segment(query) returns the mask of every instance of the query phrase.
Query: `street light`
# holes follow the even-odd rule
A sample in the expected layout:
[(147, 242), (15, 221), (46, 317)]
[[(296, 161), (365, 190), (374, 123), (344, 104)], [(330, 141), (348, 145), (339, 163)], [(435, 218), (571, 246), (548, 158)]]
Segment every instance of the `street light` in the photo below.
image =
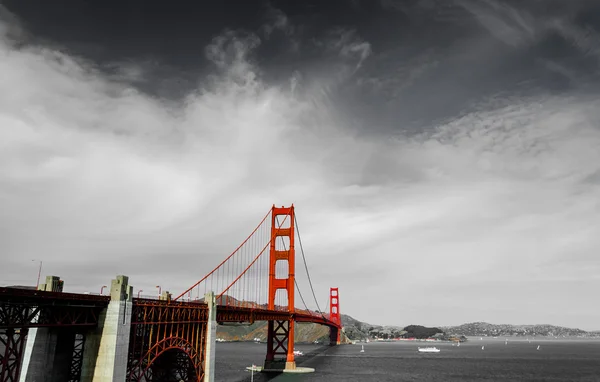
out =
[(105, 285), (104, 284), (101, 288), (100, 295), (103, 295), (103, 292), (104, 288), (108, 287)]
[(161, 292), (162, 290), (160, 285), (157, 285), (156, 287), (158, 290), (158, 297), (160, 300)]
[(137, 297), (140, 298), (140, 293), (144, 291), (140, 289), (138, 292)]
[[(40, 261), (40, 263), (38, 273), (37, 280), (36, 289), (38, 289), (40, 284), (40, 280), (42, 268), (42, 261)], [(37, 261), (34, 259), (32, 259), (32, 261)]]

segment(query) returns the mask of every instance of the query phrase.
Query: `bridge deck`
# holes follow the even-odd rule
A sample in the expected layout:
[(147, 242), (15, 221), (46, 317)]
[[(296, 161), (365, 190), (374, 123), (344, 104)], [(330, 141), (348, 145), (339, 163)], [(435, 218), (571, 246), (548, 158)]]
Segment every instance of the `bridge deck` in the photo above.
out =
[(0, 329), (41, 327), (64, 326), (96, 326), (100, 312), (107, 306), (110, 300), (110, 296), (104, 296), (68, 293), (43, 291), (5, 287), (0, 287)]
[[(15, 328), (61, 326), (96, 326), (99, 313), (111, 301), (109, 296), (43, 291), (4, 287), (0, 287), (0, 328)], [(298, 322), (311, 322), (334, 327), (338, 326), (324, 316), (304, 311), (299, 311), (292, 313), (286, 311), (223, 305), (218, 305), (217, 312), (217, 322), (248, 322), (292, 319)], [(171, 301), (137, 298), (133, 298), (133, 306), (152, 306), (164, 309), (188, 310), (192, 309), (207, 310), (207, 306), (202, 302)], [(206, 315), (194, 316), (203, 319)]]

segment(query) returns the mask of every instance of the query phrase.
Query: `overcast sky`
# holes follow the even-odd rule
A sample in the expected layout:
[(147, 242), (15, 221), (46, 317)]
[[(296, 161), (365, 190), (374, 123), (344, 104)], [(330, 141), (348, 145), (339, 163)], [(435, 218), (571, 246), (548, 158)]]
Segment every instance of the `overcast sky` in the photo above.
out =
[(326, 302), (329, 286), (340, 287), (341, 312), (377, 325), (451, 325), (475, 321), (521, 324), (544, 323), (599, 330), (600, 244), (600, 7), (597, 1), (393, 0), (311, 1), (264, 1), (164, 2), (130, 1), (0, 0), (0, 284), (35, 284), (40, 259), (44, 262), (43, 273), (62, 276), (67, 290), (97, 292), (117, 274), (129, 275), (135, 290), (153, 291), (156, 284), (175, 293), (185, 290), (227, 256), (247, 236), (271, 206), (295, 204), (304, 247), (318, 297)]

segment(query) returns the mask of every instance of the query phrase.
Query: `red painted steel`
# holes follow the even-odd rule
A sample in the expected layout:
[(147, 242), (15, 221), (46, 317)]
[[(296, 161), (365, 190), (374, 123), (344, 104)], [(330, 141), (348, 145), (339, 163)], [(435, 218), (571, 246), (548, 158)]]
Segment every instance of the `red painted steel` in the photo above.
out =
[[(290, 207), (272, 207), (271, 218), (271, 238), (269, 255), (268, 306), (268, 310), (275, 310), (276, 296), (278, 290), (284, 290), (287, 295), (287, 311), (293, 315), (295, 308), (294, 301), (295, 281), (295, 255), (294, 236), (295, 232), (294, 221), (294, 205)], [(275, 361), (277, 356), (284, 356), (286, 361), (290, 363), (294, 363), (294, 319), (282, 321), (268, 320), (267, 347), (266, 362)], [(288, 268), (288, 274), (286, 278), (278, 279), (276, 276), (276, 265), (278, 261), (286, 261)], [(277, 249), (276, 243), (278, 239), (287, 237), (289, 241), (289, 248)], [(276, 224), (279, 216), (285, 216), (283, 221), (278, 227)], [(289, 218), (290, 224), (289, 228), (281, 228)]]
[[(341, 319), (339, 307), (339, 293), (338, 288), (330, 288), (330, 302), (329, 304), (330, 308), (330, 312), (329, 319), (336, 324), (338, 328), (341, 328)], [(335, 342), (339, 344), (340, 342), (340, 331), (336, 330), (335, 338)], [(334, 340), (334, 335), (335, 334), (331, 333), (331, 340)]]
[(204, 366), (206, 343), (206, 334), (208, 318), (208, 306), (201, 303), (190, 303), (162, 300), (133, 299), (132, 318), (127, 368), (128, 382), (160, 380), (161, 373), (176, 373), (180, 379), (191, 381), (202, 381), (204, 377)]
[[(19, 377), (25, 340), (29, 328), (46, 327), (61, 331), (66, 330), (70, 331), (91, 329), (97, 326), (100, 313), (108, 304), (110, 297), (104, 296), (82, 295), (78, 294), (3, 287), (0, 291), (0, 353), (0, 382), (17, 381)], [(73, 364), (74, 368), (77, 369), (77, 364)]]
[(0, 329), (0, 349), (3, 349), (0, 353), (0, 382), (15, 382), (19, 381), (19, 377), (23, 352), (27, 333), (27, 329), (16, 329), (18, 330), (12, 329)]

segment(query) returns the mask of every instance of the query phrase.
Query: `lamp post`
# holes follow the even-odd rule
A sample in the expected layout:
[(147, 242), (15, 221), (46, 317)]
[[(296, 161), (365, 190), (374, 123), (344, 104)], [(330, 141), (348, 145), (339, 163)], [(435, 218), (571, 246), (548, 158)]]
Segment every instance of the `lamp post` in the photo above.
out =
[(140, 298), (140, 293), (144, 291), (140, 289), (138, 292), (137, 297), (138, 298)]
[[(42, 268), (42, 261), (40, 261), (38, 272), (36, 287), (36, 289), (38, 289), (40, 284), (40, 280)], [(37, 261), (34, 259), (30, 260), (33, 261)]]
[(161, 294), (162, 290), (160, 285), (157, 285), (156, 287), (158, 290), (158, 298), (160, 299)]
[(104, 288), (108, 287), (105, 285), (104, 284), (101, 288), (100, 295), (103, 295), (103, 292)]

